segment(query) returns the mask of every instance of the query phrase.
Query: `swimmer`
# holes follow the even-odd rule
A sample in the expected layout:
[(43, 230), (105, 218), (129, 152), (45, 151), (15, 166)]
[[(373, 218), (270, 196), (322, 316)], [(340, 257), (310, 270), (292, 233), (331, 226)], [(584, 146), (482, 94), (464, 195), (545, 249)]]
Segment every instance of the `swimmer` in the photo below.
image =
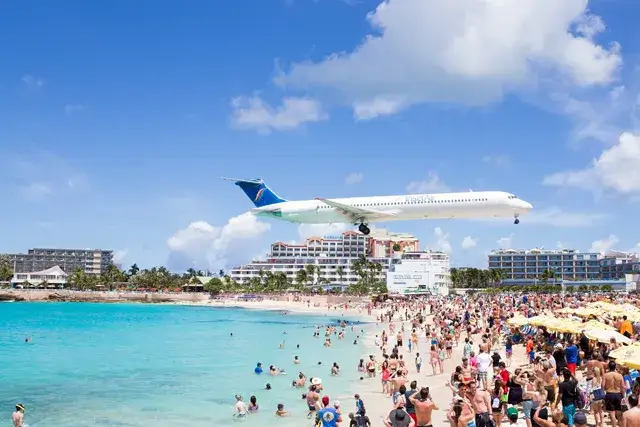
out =
[(259, 406), (257, 402), (257, 399), (255, 395), (252, 395), (250, 398), (250, 404), (248, 410), (250, 412), (255, 412), (259, 410)]
[(272, 388), (270, 383), (267, 383), (265, 387), (265, 390), (271, 390)]
[(300, 361), (298, 356), (294, 356), (294, 358), (293, 363), (296, 364), (300, 364)]
[(279, 346), (280, 349), (284, 349), (285, 345), (285, 341), (283, 341)]
[(256, 366), (254, 370), (254, 373), (257, 374), (261, 374), (263, 371), (262, 365), (259, 361)]
[(285, 410), (283, 404), (278, 404), (277, 407), (277, 409), (275, 413), (276, 416), (282, 417), (290, 415), (290, 412)]
[(22, 404), (18, 403), (16, 406), (16, 411), (13, 413), (12, 418), (14, 426), (15, 427), (23, 427), (24, 425), (24, 416), (25, 408)]
[(334, 376), (339, 374), (339, 367), (337, 363), (335, 362), (334, 362), (331, 368), (331, 375), (333, 375)]
[(244, 417), (248, 414), (248, 410), (246, 405), (243, 401), (241, 395), (238, 394), (234, 397), (236, 398), (235, 411), (234, 416), (239, 418), (243, 418)]

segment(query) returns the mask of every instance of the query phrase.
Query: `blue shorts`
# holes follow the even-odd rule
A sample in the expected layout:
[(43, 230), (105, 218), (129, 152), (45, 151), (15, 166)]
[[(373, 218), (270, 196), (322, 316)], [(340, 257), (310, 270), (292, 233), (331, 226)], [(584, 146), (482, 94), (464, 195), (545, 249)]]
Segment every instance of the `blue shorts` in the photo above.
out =
[(570, 405), (563, 406), (562, 410), (563, 414), (567, 417), (567, 423), (570, 427), (574, 425), (574, 416), (576, 412), (575, 406), (572, 404)]

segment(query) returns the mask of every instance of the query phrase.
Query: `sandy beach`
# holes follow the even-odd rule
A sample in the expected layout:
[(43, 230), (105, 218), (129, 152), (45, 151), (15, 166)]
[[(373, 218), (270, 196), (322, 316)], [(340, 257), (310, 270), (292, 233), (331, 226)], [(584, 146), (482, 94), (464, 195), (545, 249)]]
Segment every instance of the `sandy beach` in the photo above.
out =
[[(431, 396), (439, 409), (433, 412), (432, 424), (436, 426), (441, 425), (449, 425), (447, 418), (447, 412), (450, 408), (453, 397), (452, 391), (445, 385), (449, 382), (451, 373), (455, 371), (455, 367), (461, 364), (464, 340), (462, 337), (460, 345), (453, 347), (452, 357), (444, 361), (444, 373), (433, 377), (429, 359), (429, 345), (423, 333), (419, 338), (418, 349), (413, 349), (409, 353), (406, 346), (401, 348), (400, 353), (406, 361), (409, 373), (407, 381), (407, 385), (414, 380), (418, 382), (418, 387), (429, 387)], [(345, 394), (345, 398), (353, 398), (353, 392), (359, 393), (367, 408), (367, 414), (374, 426), (382, 425), (383, 421), (393, 408), (391, 397), (382, 393), (380, 375), (372, 379), (365, 378), (359, 385), (357, 390), (351, 390), (349, 394)], [(374, 325), (370, 325), (365, 341), (369, 354), (374, 354), (379, 361), (381, 352), (375, 345), (375, 334), (379, 335), (384, 327), (388, 330), (388, 323)], [(513, 347), (513, 353), (510, 371), (526, 365), (527, 361), (523, 345)], [(408, 341), (411, 329), (411, 322), (394, 322), (396, 332), (405, 324), (404, 343)], [(416, 353), (420, 353), (423, 361), (420, 375), (417, 373), (414, 361)], [(474, 335), (473, 340), (475, 350), (481, 341), (479, 335)], [(501, 343), (498, 352), (505, 359), (505, 347)], [(345, 374), (351, 375), (351, 367), (347, 367)], [(432, 315), (426, 319), (429, 324), (432, 320)], [(354, 410), (347, 406), (345, 412)], [(390, 337), (390, 342), (395, 340)], [(358, 364), (355, 360), (354, 366)]]

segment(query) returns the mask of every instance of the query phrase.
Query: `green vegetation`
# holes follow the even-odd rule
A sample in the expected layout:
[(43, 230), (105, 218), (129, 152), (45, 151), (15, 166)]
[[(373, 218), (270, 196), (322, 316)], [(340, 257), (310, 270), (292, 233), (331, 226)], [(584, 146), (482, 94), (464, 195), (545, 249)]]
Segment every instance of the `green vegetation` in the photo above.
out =
[(462, 268), (451, 268), (450, 274), (451, 276), (451, 281), (454, 288), (484, 288), (495, 287), (501, 283), (502, 277), (500, 270), (492, 269)]
[[(343, 266), (337, 266), (335, 271), (338, 277), (338, 281), (330, 281), (321, 275), (316, 265), (306, 265), (304, 269), (300, 269), (292, 279), (284, 273), (261, 270), (257, 276), (250, 279), (247, 283), (241, 284), (233, 280), (221, 269), (217, 276), (191, 268), (182, 274), (176, 274), (161, 266), (148, 269), (141, 269), (134, 263), (127, 271), (122, 271), (111, 263), (102, 275), (91, 275), (79, 269), (68, 276), (66, 288), (77, 290), (129, 290), (174, 291), (182, 290), (184, 285), (203, 286), (204, 290), (211, 293), (240, 292), (271, 293), (289, 291), (302, 291), (314, 288), (321, 292), (323, 286), (330, 285), (341, 286), (344, 282), (345, 271)], [(356, 283), (349, 283), (346, 292), (352, 294), (387, 293), (386, 282), (381, 280), (383, 269), (382, 265), (369, 261), (363, 256), (352, 261), (351, 267), (358, 277)], [(0, 258), (0, 279), (10, 280), (14, 271), (7, 258)], [(45, 287), (49, 284), (43, 281), (38, 287)]]
[(6, 255), (0, 254), (0, 281), (10, 281), (13, 276), (13, 267), (10, 258)]

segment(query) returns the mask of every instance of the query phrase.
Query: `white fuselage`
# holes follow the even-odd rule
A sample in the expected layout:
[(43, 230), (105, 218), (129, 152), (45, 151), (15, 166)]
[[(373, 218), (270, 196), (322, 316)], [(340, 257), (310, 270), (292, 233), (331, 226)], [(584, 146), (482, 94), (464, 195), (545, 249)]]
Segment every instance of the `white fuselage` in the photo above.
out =
[(269, 217), (296, 223), (363, 223), (426, 219), (477, 218), (498, 218), (517, 217), (532, 209), (532, 205), (509, 193), (497, 191), (470, 192), (429, 194), (343, 198), (329, 200), (358, 209), (380, 213), (380, 215), (364, 215), (363, 220), (357, 220), (320, 200), (289, 201), (251, 209), (252, 214), (263, 217)]

